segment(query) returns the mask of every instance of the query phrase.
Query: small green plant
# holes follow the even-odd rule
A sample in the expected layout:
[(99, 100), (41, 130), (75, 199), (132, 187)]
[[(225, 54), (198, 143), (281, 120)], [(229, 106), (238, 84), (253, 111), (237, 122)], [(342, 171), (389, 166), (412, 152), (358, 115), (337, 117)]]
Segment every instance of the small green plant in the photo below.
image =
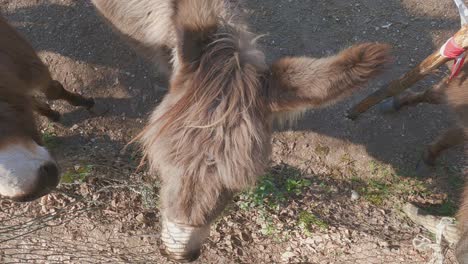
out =
[(359, 193), (367, 200), (372, 203), (376, 205), (382, 205), (384, 202), (387, 197), (388, 199), (389, 193), (389, 185), (380, 181), (376, 180), (370, 180), (366, 186), (360, 188)]
[(285, 178), (269, 173), (262, 177), (261, 177), (256, 187), (240, 195), (240, 201), (239, 205), (242, 209), (246, 209), (255, 207), (259, 208), (278, 209), (281, 203), (285, 202), (291, 195), (300, 195), (304, 189), (311, 185), (311, 181), (304, 178), (300, 178), (299, 174), (294, 174), (289, 178)]
[(391, 167), (388, 165), (383, 164), (380, 162), (375, 160), (371, 160), (369, 164), (369, 169), (371, 173), (375, 176), (382, 178), (391, 178), (394, 174), (392, 171)]
[(48, 149), (53, 149), (57, 147), (58, 147), (57, 134), (53, 132), (46, 131), (42, 133), (42, 139), (45, 145)]
[(240, 207), (243, 209), (247, 209), (255, 207), (277, 207), (278, 203), (283, 201), (284, 199), (281, 193), (277, 188), (273, 178), (269, 173), (261, 178), (259, 182), (256, 187), (240, 195), (241, 200)]
[(260, 178), (256, 187), (240, 194), (239, 197), (238, 205), (241, 209), (246, 210), (255, 209), (259, 214), (258, 222), (262, 226), (261, 230), (261, 234), (273, 237), (278, 241), (286, 239), (287, 234), (282, 233), (275, 224), (275, 220), (271, 217), (274, 213), (279, 211), (280, 207), (292, 196), (299, 196), (308, 187), (313, 183), (308, 179), (302, 178), (300, 173), (298, 170), (287, 168), (289, 169), (283, 169), (277, 173), (273, 171)]
[(87, 177), (91, 174), (93, 167), (92, 165), (87, 165), (85, 166), (76, 166), (73, 168), (68, 170), (62, 175), (61, 182), (64, 183), (81, 183), (85, 181)]
[(286, 190), (289, 194), (293, 193), (297, 195), (300, 195), (304, 188), (309, 187), (312, 183), (310, 180), (306, 179), (287, 179), (286, 182)]
[(263, 235), (270, 236), (276, 236), (280, 233), (276, 226), (275, 226), (272, 218), (265, 212), (260, 212), (261, 227), (262, 227), (260, 231)]
[(409, 196), (407, 195), (415, 195), (417, 194), (425, 196), (430, 195), (430, 189), (429, 191), (427, 187), (421, 180), (415, 179), (410, 179), (410, 180), (402, 178), (395, 178), (395, 180), (389, 188), (392, 194)]
[(311, 213), (307, 211), (302, 211), (299, 213), (298, 222), (298, 226), (303, 230), (306, 235), (310, 236), (311, 234), (311, 226), (315, 226), (323, 230), (327, 229), (329, 226), (326, 222), (318, 218), (318, 217)]

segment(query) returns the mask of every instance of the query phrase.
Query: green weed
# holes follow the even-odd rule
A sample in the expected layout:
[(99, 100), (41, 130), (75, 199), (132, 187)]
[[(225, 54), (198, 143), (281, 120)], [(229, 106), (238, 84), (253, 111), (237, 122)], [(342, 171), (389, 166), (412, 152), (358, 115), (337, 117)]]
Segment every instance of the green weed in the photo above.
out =
[(294, 195), (300, 195), (304, 189), (311, 185), (311, 181), (304, 178), (300, 178), (299, 174), (295, 174), (289, 178), (285, 178), (273, 175), (270, 173), (260, 178), (260, 179), (256, 187), (240, 195), (240, 201), (239, 205), (242, 209), (257, 208), (266, 208), (275, 210), (291, 196)]
[(81, 183), (85, 181), (87, 177), (91, 174), (93, 167), (92, 165), (88, 165), (84, 166), (75, 166), (75, 167), (71, 169), (66, 171), (62, 176), (61, 181), (63, 183)]
[(323, 230), (327, 229), (329, 226), (326, 222), (318, 218), (318, 217), (311, 213), (307, 211), (301, 211), (298, 218), (298, 226), (303, 230), (306, 235), (310, 236), (312, 230), (311, 229), (312, 226), (315, 226)]
[(42, 133), (42, 139), (46, 148), (51, 149), (57, 148), (59, 144), (57, 140), (57, 136), (55, 132), (52, 132), (46, 131)]

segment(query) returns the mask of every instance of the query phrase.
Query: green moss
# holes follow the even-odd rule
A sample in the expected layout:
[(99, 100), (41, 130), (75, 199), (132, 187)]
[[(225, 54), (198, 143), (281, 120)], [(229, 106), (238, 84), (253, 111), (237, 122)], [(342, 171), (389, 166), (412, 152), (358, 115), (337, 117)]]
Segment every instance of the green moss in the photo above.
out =
[(62, 183), (77, 183), (84, 182), (91, 173), (94, 166), (90, 165), (85, 165), (87, 166), (76, 166), (73, 168), (68, 170), (64, 173), (63, 174), (61, 180)]
[(313, 214), (307, 211), (301, 211), (299, 214), (298, 220), (298, 224), (301, 229), (308, 235), (310, 235), (311, 230), (311, 226), (315, 226), (323, 230), (327, 229), (329, 226), (326, 222), (322, 220)]

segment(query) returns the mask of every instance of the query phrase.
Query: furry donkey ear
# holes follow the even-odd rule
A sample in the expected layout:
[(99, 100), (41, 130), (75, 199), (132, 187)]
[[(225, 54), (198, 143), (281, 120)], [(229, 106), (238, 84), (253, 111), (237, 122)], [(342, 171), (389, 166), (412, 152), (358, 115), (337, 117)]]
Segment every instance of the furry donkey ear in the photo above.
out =
[(389, 60), (390, 45), (374, 43), (364, 43), (346, 49), (334, 56), (319, 59), (306, 57), (289, 57), (283, 58), (275, 62), (271, 67), (271, 72), (268, 89), (270, 94), (270, 107), (273, 112), (298, 112), (310, 108), (329, 104), (343, 97), (364, 84), (373, 77), (382, 71), (383, 67)]
[(212, 1), (208, 0), (174, 0), (174, 11), (173, 20), (176, 28), (177, 40), (177, 50), (180, 61), (186, 63), (191, 63), (199, 60), (205, 48), (211, 41), (213, 36), (216, 32), (218, 24), (218, 17), (220, 13), (222, 1), (216, 0)]

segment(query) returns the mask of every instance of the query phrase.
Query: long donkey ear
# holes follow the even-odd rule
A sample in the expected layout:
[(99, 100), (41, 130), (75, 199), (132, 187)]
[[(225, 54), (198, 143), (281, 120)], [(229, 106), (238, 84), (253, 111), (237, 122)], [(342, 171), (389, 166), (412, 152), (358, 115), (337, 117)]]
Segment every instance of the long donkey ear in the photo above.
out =
[(382, 68), (389, 60), (389, 46), (385, 44), (371, 43), (366, 43), (353, 46), (334, 56), (320, 59), (304, 57), (291, 57), (283, 58), (275, 62), (271, 67), (271, 76), (269, 81), (270, 105), (272, 112), (292, 112), (305, 110), (305, 109), (329, 104), (343, 97), (364, 84), (370, 79), (381, 72)]
[(177, 38), (177, 50), (180, 61), (186, 63), (191, 63), (197, 61), (203, 53), (204, 47), (210, 43), (212, 37), (216, 32), (218, 24), (218, 21), (222, 6), (222, 1), (218, 0), (174, 0), (174, 12), (173, 19), (176, 30)]

